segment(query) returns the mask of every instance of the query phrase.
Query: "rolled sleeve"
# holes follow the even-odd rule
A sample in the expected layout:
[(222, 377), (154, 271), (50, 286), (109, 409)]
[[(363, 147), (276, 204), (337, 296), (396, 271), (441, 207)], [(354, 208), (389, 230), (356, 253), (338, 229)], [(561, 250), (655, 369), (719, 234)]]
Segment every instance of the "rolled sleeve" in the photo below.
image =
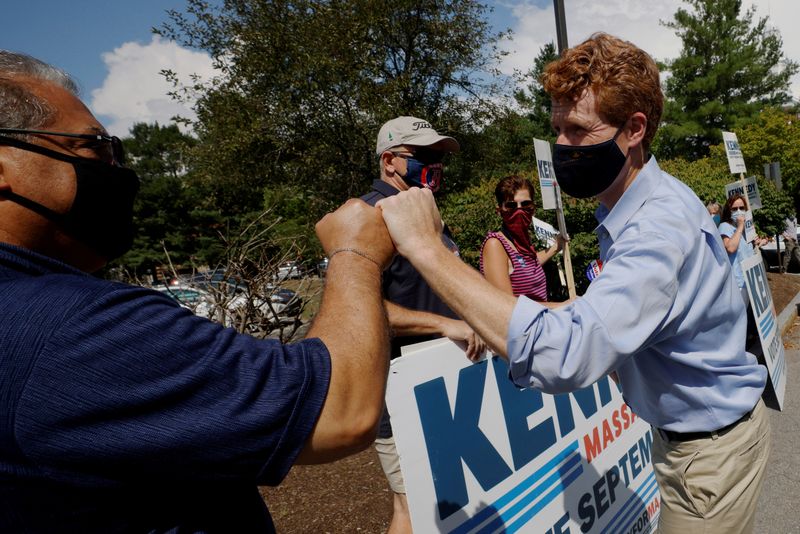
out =
[(509, 376), (514, 383), (521, 387), (537, 386), (532, 375), (531, 369), (533, 362), (532, 358), (534, 342), (538, 334), (537, 329), (541, 330), (538, 320), (541, 315), (547, 311), (546, 307), (522, 295), (518, 300), (513, 311), (507, 335), (507, 351), (509, 363)]
[[(661, 239), (658, 245), (645, 250), (633, 240), (624, 240), (614, 244), (603, 272), (592, 284), (585, 295), (560, 308), (550, 309), (521, 296), (514, 309), (509, 327), (507, 344), (510, 377), (518, 386), (535, 388), (552, 394), (572, 391), (591, 384), (624, 362), (653, 340), (664, 327), (672, 310), (676, 287), (675, 277), (680, 267), (682, 255), (679, 249)], [(656, 236), (643, 236), (652, 243)]]

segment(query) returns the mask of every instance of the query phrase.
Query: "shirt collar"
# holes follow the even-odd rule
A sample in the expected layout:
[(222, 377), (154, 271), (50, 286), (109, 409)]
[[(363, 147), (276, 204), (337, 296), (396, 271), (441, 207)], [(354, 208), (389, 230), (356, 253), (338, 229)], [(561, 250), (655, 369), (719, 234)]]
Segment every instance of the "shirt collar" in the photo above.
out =
[(634, 215), (651, 195), (660, 181), (661, 171), (654, 156), (651, 156), (648, 161), (637, 175), (618, 201), (610, 211), (601, 203), (595, 212), (595, 216), (599, 223), (596, 231), (603, 226), (612, 240), (616, 241), (618, 237)]
[(79, 270), (67, 264), (28, 249), (0, 242), (0, 266), (3, 268), (9, 268), (15, 271), (27, 273), (31, 275), (43, 275), (56, 273), (89, 276), (88, 273)]
[(400, 191), (396, 188), (390, 184), (380, 179), (373, 180), (372, 189), (378, 191), (382, 196), (387, 197), (392, 196), (398, 194)]

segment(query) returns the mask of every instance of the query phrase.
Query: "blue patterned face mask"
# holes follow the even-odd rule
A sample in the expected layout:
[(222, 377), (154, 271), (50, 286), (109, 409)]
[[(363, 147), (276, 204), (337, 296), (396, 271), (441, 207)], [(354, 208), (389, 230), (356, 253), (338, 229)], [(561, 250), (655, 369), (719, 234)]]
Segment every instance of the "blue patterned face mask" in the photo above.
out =
[(406, 174), (402, 177), (405, 182), (411, 186), (422, 187), (428, 188), (433, 192), (437, 192), (443, 185), (443, 166), (442, 161), (444, 154), (435, 150), (420, 147), (415, 150), (413, 155), (398, 153), (394, 153), (396, 157), (401, 157), (407, 161), (407, 167)]
[(437, 192), (443, 184), (443, 167), (442, 163), (426, 164), (413, 158), (407, 158), (407, 172), (403, 179), (410, 185), (429, 188), (432, 192)]
[(731, 217), (733, 221), (737, 221), (739, 219), (745, 218), (746, 213), (747, 212), (743, 209), (739, 210), (732, 210), (731, 213)]

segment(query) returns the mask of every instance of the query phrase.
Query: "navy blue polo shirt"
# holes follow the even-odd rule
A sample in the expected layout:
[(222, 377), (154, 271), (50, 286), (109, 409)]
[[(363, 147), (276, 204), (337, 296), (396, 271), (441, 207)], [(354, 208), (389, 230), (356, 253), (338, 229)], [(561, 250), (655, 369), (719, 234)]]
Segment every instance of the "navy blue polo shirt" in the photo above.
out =
[(316, 338), (285, 346), (274, 340), (259, 340), (195, 316), (159, 292), (95, 278), (42, 255), (0, 243), (0, 480), (0, 532), (270, 532), (275, 530), (256, 485), (277, 485), (288, 472), (313, 429), (326, 397), (330, 376), (328, 349)]
[[(409, 261), (400, 255), (396, 255), (388, 269), (384, 271), (382, 281), (383, 297), (388, 301), (412, 310), (429, 312), (451, 318), (458, 319), (457, 315), (437, 296), (421, 275)], [(371, 191), (360, 198), (368, 204), (374, 206), (379, 200), (400, 193), (395, 187), (381, 180), (374, 180)], [(414, 336), (395, 336), (391, 342), (391, 359), (401, 356), (401, 347), (441, 337), (437, 335), (416, 335)], [(384, 409), (378, 436), (384, 438), (392, 436), (388, 415)], [(443, 230), (442, 239), (445, 245), (457, 255), (458, 249), (446, 225)]]

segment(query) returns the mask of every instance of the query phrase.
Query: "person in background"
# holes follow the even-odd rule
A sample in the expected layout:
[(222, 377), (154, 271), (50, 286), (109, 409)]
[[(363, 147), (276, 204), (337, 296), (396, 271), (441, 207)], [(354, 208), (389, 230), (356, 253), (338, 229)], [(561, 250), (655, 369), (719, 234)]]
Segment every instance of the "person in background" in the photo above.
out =
[(248, 336), (197, 316), (156, 290), (100, 279), (92, 274), (129, 248), (134, 238), (133, 207), (140, 181), (134, 171), (126, 167), (121, 141), (107, 132), (78, 97), (77, 85), (66, 73), (29, 56), (0, 49), (0, 340), (0, 532), (275, 532), (274, 525), (257, 485), (279, 485), (294, 464), (329, 462), (364, 449), (373, 441), (382, 409), (388, 367), (389, 335), (380, 290), (381, 273), (395, 252), (378, 210), (354, 199), (318, 223), (316, 232), (331, 262), (319, 312), (305, 340), (291, 344)]
[(800, 247), (797, 240), (797, 221), (796, 216), (787, 216), (784, 220), (784, 230), (782, 234), (785, 249), (783, 253), (783, 257), (781, 269), (782, 272), (788, 272), (791, 263), (793, 259), (800, 270)]
[(502, 179), (495, 188), (495, 195), (497, 202), (496, 210), (503, 222), (501, 230), (488, 233), (481, 248), (480, 265), (481, 272), (492, 285), (515, 296), (524, 295), (536, 301), (547, 301), (547, 287), (545, 273), (542, 265), (548, 261), (563, 248), (564, 238), (559, 234), (556, 238), (555, 243), (545, 251), (536, 251), (531, 243), (530, 228), (535, 208), (532, 198), (533, 187), (530, 181), (520, 176), (511, 175)]
[(686, 185), (661, 170), (649, 150), (661, 120), (663, 97), (657, 64), (648, 54), (631, 43), (601, 32), (563, 53), (546, 67), (541, 81), (553, 104), (551, 122), (557, 136), (553, 151), (554, 171), (563, 192), (574, 197), (599, 199), (597, 236), (603, 269), (584, 294), (566, 304), (543, 303), (505, 293), (487, 282), (477, 271), (452, 258), (440, 241), (441, 221), (433, 196), (427, 190), (411, 189), (378, 203), (398, 252), (409, 260), (447, 304), (470, 324), (509, 365), (509, 377), (516, 385), (554, 394), (582, 389), (616, 370), (624, 400), (638, 416), (653, 426), (652, 460), (661, 500), (658, 530), (660, 534), (751, 532), (768, 461), (771, 438), (768, 412), (761, 398), (767, 379), (767, 369), (745, 350), (746, 319), (720, 235), (700, 200)]
[[(743, 196), (739, 194), (734, 194), (727, 201), (723, 209), (719, 229), (723, 242), (733, 269), (734, 275), (738, 288), (742, 291), (743, 299), (747, 301), (745, 282), (741, 266), (741, 262), (754, 254), (754, 247), (744, 238), (745, 226), (746, 203)], [(756, 247), (764, 244), (768, 241), (758, 236), (755, 241)]]
[[(408, 260), (398, 254), (383, 275), (382, 292), (390, 327), (393, 333), (391, 344), (391, 359), (400, 357), (402, 347), (443, 336), (466, 344), (466, 356), (472, 360), (480, 358), (486, 350), (485, 342), (440, 299)], [(373, 181), (372, 190), (360, 198), (371, 205), (404, 191), (422, 188), (435, 192), (441, 187), (444, 179), (442, 162), (446, 154), (459, 151), (459, 143), (452, 137), (439, 135), (427, 120), (402, 115), (387, 122), (379, 130), (376, 143), (376, 154), (379, 160), (380, 178)], [(393, 494), (393, 515), (388, 534), (410, 533), (412, 529), (405, 487), (388, 412), (384, 411), (375, 445), (382, 466)], [(445, 227), (440, 240), (454, 257), (458, 257), (458, 247)]]
[(721, 222), (721, 207), (719, 203), (715, 201), (710, 201), (706, 207), (710, 215), (718, 227)]

